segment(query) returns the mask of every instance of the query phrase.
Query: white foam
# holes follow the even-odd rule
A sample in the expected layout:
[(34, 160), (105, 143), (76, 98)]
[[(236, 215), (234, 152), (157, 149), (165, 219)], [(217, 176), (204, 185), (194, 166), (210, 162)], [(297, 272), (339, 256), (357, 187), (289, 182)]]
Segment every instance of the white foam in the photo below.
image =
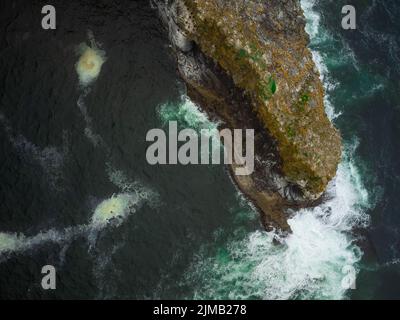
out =
[[(336, 178), (330, 184), (328, 190), (330, 199), (318, 207), (297, 211), (288, 222), (292, 230), (290, 235), (283, 237), (274, 232), (256, 231), (241, 239), (228, 241), (224, 249), (226, 253), (222, 256), (209, 257), (204, 251), (194, 262), (186, 276), (190, 284), (196, 287), (195, 298), (228, 299), (343, 299), (346, 294), (346, 289), (342, 287), (342, 281), (345, 275), (342, 271), (344, 267), (350, 266), (357, 270), (357, 264), (362, 256), (362, 252), (353, 242), (349, 232), (353, 227), (366, 226), (369, 221), (364, 209), (368, 206), (368, 195), (362, 185), (359, 173), (353, 163), (352, 154), (353, 148), (346, 149), (348, 159), (340, 164)], [(278, 246), (274, 240), (278, 240)]]
[[(328, 118), (332, 121), (340, 115), (340, 113), (336, 113), (332, 104), (329, 99), (328, 92), (336, 88), (338, 84), (332, 81), (329, 77), (329, 73), (328, 69), (320, 52), (310, 49), (313, 57), (313, 60), (318, 70), (320, 75), (320, 79), (323, 83), (326, 94), (324, 98), (325, 111), (326, 111)], [(309, 34), (311, 40), (311, 44), (317, 44), (321, 41), (325, 40), (329, 36), (325, 33), (321, 32), (320, 26), (320, 22), (321, 18), (318, 12), (316, 12), (313, 8), (316, 2), (315, 0), (301, 0), (301, 5), (305, 15), (307, 21), (305, 30)]]
[(54, 190), (62, 190), (64, 181), (64, 178), (62, 170), (64, 165), (68, 150), (66, 145), (66, 141), (65, 135), (63, 136), (64, 140), (64, 145), (62, 149), (54, 146), (40, 147), (30, 141), (22, 134), (15, 134), (13, 129), (7, 118), (0, 112), (0, 122), (3, 126), (4, 131), (7, 135), (10, 142), (20, 156), (29, 162), (33, 161), (39, 164), (46, 176), (47, 181)]
[(313, 39), (317, 38), (318, 34), (319, 34), (320, 22), (321, 17), (320, 16), (317, 12), (313, 10), (314, 5), (316, 4), (316, 0), (301, 0), (301, 6), (305, 14), (307, 21), (305, 29), (310, 38)]
[(94, 132), (92, 123), (94, 122), (89, 114), (84, 100), (86, 97), (90, 92), (90, 88), (84, 87), (82, 89), (82, 93), (79, 97), (77, 103), (77, 105), (85, 121), (86, 125), (84, 132), (85, 135), (92, 144), (93, 146), (97, 147), (102, 146), (106, 148), (106, 146), (104, 142), (102, 137), (98, 134)]
[[(352, 267), (357, 273), (357, 265), (362, 256), (362, 252), (354, 242), (350, 231), (356, 227), (366, 227), (369, 222), (369, 217), (365, 212), (369, 205), (369, 196), (364, 186), (354, 158), (354, 153), (358, 145), (356, 140), (345, 146), (343, 160), (339, 165), (336, 177), (328, 186), (328, 199), (318, 207), (296, 211), (288, 222), (293, 232), (285, 237), (275, 232), (255, 231), (244, 237), (228, 241), (215, 256), (210, 257), (206, 246), (202, 249), (185, 275), (185, 280), (195, 287), (195, 298), (230, 299), (344, 299), (347, 291), (341, 284), (345, 275), (342, 271), (344, 267)], [(306, 30), (314, 43), (321, 37), (320, 16), (313, 8), (314, 0), (302, 0), (301, 3), (307, 19)], [(333, 91), (337, 85), (329, 81), (328, 69), (320, 52), (313, 51), (313, 57), (321, 75), (326, 91)], [(332, 120), (337, 116), (327, 94), (325, 103), (328, 116)], [(276, 245), (276, 239), (280, 244)]]
[(129, 213), (131, 209), (137, 202), (138, 198), (132, 194), (124, 193), (122, 194), (114, 195), (110, 198), (103, 201), (98, 205), (91, 219), (91, 225), (98, 227), (102, 227), (112, 220), (123, 221)]
[[(345, 148), (343, 160), (339, 165), (336, 177), (328, 186), (329, 199), (317, 208), (300, 210), (288, 222), (294, 232), (286, 238), (282, 239), (285, 249), (280, 252), (277, 259), (272, 255), (267, 254), (255, 269), (254, 276), (261, 281), (267, 282), (264, 298), (304, 298), (339, 299), (344, 297), (346, 291), (341, 284), (343, 277), (342, 268), (348, 265), (356, 268), (362, 254), (358, 247), (354, 245), (349, 232), (355, 227), (364, 227), (369, 223), (369, 218), (365, 212), (369, 202), (368, 194), (362, 183), (361, 177), (354, 162), (354, 152), (357, 147), (357, 142), (353, 142)], [(311, 0), (302, 0), (301, 3), (308, 22), (306, 29), (312, 40), (321, 35), (320, 28), (320, 15), (312, 9), (315, 1)], [(326, 90), (333, 90), (335, 86), (329, 82), (328, 69), (319, 53), (313, 50), (313, 58), (320, 72)], [(328, 116), (332, 120), (337, 116), (332, 105), (329, 100), (329, 95), (326, 95), (325, 103)], [(250, 248), (260, 238), (257, 234), (249, 239)]]
[(202, 111), (199, 106), (192, 101), (190, 99), (186, 94), (182, 94), (180, 101), (176, 104), (166, 103), (159, 106), (158, 111), (159, 116), (164, 125), (171, 121), (177, 121), (179, 125), (191, 128), (207, 138), (211, 141), (210, 146), (211, 150), (219, 150), (222, 146), (218, 130), (219, 122), (210, 120), (206, 112)]
[(79, 55), (79, 59), (75, 66), (76, 70), (78, 74), (80, 83), (82, 87), (85, 87), (92, 83), (99, 75), (101, 71), (102, 66), (106, 60), (105, 51), (101, 50), (95, 40), (92, 34), (89, 31), (89, 38), (90, 44), (89, 46), (85, 43), (80, 44), (77, 50), (77, 54)]
[(151, 190), (144, 187), (138, 182), (130, 182), (121, 171), (111, 170), (110, 180), (124, 191), (114, 195), (100, 202), (94, 210), (92, 215), (88, 223), (80, 225), (68, 227), (62, 230), (52, 229), (40, 232), (33, 236), (27, 236), (21, 233), (19, 234), (14, 233), (0, 232), (0, 258), (4, 258), (4, 255), (14, 252), (21, 252), (30, 250), (45, 243), (51, 243), (60, 244), (71, 241), (79, 236), (86, 237), (91, 244), (95, 242), (95, 239), (98, 232), (106, 228), (111, 223), (118, 226), (126, 220), (130, 214), (135, 213), (140, 206), (146, 202), (153, 206), (157, 205), (157, 194)]
[(335, 39), (329, 32), (321, 27), (321, 19), (320, 14), (313, 9), (317, 2), (316, 0), (301, 0), (301, 6), (304, 12), (307, 21), (305, 29), (309, 36), (311, 41), (310, 48), (314, 62), (319, 72), (321, 81), (322, 81), (326, 94), (324, 98), (325, 110), (329, 119), (333, 121), (341, 115), (341, 112), (336, 111), (329, 98), (329, 93), (341, 85), (330, 77), (328, 68), (324, 60), (327, 58), (317, 49), (322, 45), (329, 43), (333, 44), (339, 41), (342, 48), (341, 53), (335, 56), (335, 61), (331, 60), (331, 63), (340, 64), (351, 64), (355, 69), (359, 70), (358, 62), (353, 51), (345, 41), (340, 41), (339, 39)]
[(16, 234), (0, 232), (0, 255), (5, 252), (9, 252), (13, 251), (18, 250), (23, 242), (23, 237)]
[(182, 125), (186, 125), (194, 129), (218, 129), (218, 122), (211, 121), (206, 113), (201, 110), (186, 94), (183, 94), (180, 100), (177, 104), (167, 103), (162, 104), (158, 109), (159, 115), (164, 124), (170, 121), (178, 121)]
[(15, 252), (21, 252), (26, 251), (49, 242), (58, 244), (69, 241), (75, 237), (83, 234), (90, 228), (86, 225), (77, 225), (79, 226), (70, 227), (63, 229), (65, 230), (60, 231), (52, 229), (45, 231), (40, 232), (33, 236), (27, 236), (21, 233), (21, 234), (0, 232), (0, 256), (3, 254)]

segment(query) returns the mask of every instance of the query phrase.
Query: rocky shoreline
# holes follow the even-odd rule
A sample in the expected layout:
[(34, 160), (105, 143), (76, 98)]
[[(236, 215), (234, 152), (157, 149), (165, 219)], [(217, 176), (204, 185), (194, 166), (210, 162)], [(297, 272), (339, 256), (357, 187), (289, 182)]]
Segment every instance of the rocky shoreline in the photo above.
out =
[[(324, 192), (328, 182), (335, 174), (341, 153), (341, 143), (339, 134), (329, 121), (323, 109), (323, 89), (307, 46), (308, 38), (304, 30), (304, 18), (298, 0), (275, 1), (265, 4), (255, 0), (226, 2), (217, 0), (160, 0), (155, 2), (163, 22), (167, 28), (178, 64), (179, 73), (187, 85), (187, 95), (199, 105), (214, 119), (218, 119), (221, 128), (255, 129), (255, 170), (250, 176), (238, 176), (234, 174), (235, 164), (231, 165), (229, 170), (234, 181), (243, 194), (259, 209), (263, 225), (267, 230), (276, 229), (286, 232), (291, 232), (287, 221), (291, 209), (314, 206), (322, 201)], [(294, 57), (274, 60), (273, 53), (282, 55), (285, 51)], [(234, 25), (229, 23), (233, 18), (237, 20)], [(267, 83), (262, 82), (265, 77), (269, 79)], [(255, 35), (257, 39), (251, 39), (251, 35)]]

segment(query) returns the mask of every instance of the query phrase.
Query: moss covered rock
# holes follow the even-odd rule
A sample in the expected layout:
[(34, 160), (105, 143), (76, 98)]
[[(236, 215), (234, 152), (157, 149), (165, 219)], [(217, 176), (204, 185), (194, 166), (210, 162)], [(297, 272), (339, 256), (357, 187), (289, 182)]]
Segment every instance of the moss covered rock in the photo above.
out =
[(266, 228), (274, 227), (290, 231), (287, 221), (290, 209), (313, 206), (318, 203), (329, 181), (334, 177), (341, 155), (341, 137), (329, 120), (324, 109), (324, 90), (317, 70), (308, 47), (309, 39), (305, 31), (305, 20), (298, 0), (233, 0), (161, 0), (157, 2), (162, 19), (168, 27), (170, 39), (174, 47), (180, 73), (187, 84), (189, 96), (212, 116), (216, 116), (223, 127), (232, 128), (255, 129), (255, 172), (249, 176), (232, 176), (238, 187), (260, 210)]
[(307, 47), (309, 39), (304, 30), (305, 24), (303, 13), (298, 1), (284, 1), (280, 0), (270, 1), (244, 0), (227, 1), (217, 0), (183, 0), (178, 3), (178, 24), (188, 37), (198, 44), (204, 54), (212, 58), (231, 76), (235, 84), (251, 96), (254, 111), (260, 120), (278, 142), (278, 147), (282, 162), (282, 170), (289, 180), (299, 185), (311, 197), (318, 197), (325, 189), (328, 182), (334, 177), (341, 154), (341, 141), (340, 136), (327, 117), (324, 110), (324, 91), (310, 52)]

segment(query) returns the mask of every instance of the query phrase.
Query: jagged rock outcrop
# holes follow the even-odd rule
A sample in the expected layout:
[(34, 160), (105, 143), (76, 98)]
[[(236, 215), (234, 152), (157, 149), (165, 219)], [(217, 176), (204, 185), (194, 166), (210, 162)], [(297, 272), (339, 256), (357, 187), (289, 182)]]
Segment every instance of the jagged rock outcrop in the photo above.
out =
[(334, 177), (341, 154), (341, 137), (325, 114), (323, 102), (324, 90), (310, 52), (307, 47), (309, 39), (304, 29), (305, 20), (298, 0), (273, 0), (269, 1), (249, 0), (181, 0), (163, 1), (156, 1), (161, 17), (168, 29), (177, 59), (180, 73), (187, 84), (189, 96), (211, 115), (219, 118), (224, 128), (254, 128), (256, 133), (255, 142), (255, 172), (248, 176), (232, 176), (238, 186), (261, 211), (265, 226), (289, 230), (287, 222), (287, 209), (311, 206), (319, 201), (329, 181)]

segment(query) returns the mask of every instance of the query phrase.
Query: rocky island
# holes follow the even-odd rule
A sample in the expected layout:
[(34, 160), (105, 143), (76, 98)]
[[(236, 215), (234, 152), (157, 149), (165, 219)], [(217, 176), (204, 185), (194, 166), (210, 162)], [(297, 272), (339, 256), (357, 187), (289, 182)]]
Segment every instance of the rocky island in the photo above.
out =
[(157, 0), (157, 5), (161, 18), (168, 30), (177, 60), (179, 72), (187, 85), (188, 95), (212, 117), (219, 120), (222, 128), (255, 129), (255, 171), (249, 176), (233, 175), (234, 163), (230, 169), (232, 177), (238, 187), (260, 211), (263, 224), (266, 229), (276, 228), (286, 232), (291, 232), (287, 220), (291, 209), (314, 206), (321, 200), (328, 183), (335, 175), (341, 156), (341, 136), (328, 119), (324, 109), (324, 91), (318, 72), (308, 48), (309, 38), (305, 31), (305, 20), (299, 0), (272, 0), (268, 1), (250, 0)]

